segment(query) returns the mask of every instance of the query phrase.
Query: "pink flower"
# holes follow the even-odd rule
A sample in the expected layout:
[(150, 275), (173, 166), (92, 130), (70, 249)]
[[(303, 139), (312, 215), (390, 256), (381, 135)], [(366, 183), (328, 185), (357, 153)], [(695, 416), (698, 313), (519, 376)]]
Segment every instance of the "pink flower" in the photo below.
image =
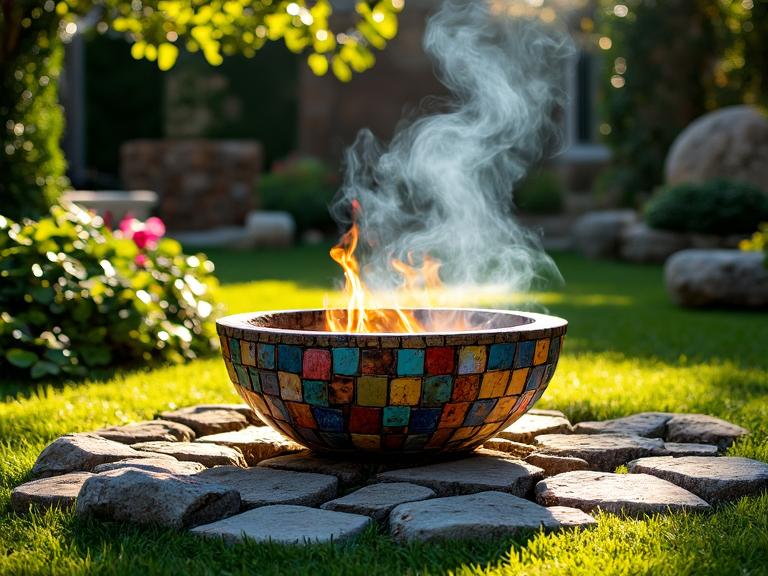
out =
[(158, 239), (165, 235), (166, 230), (165, 226), (163, 222), (160, 218), (156, 217), (150, 217), (145, 221), (144, 226), (145, 231), (152, 235), (157, 239)]
[(166, 230), (164, 224), (160, 218), (154, 217), (147, 218), (146, 222), (142, 222), (130, 216), (126, 216), (119, 224), (119, 229), (123, 237), (132, 239), (138, 248), (142, 250), (146, 248), (152, 249), (156, 246), (159, 239), (164, 235)]
[(149, 246), (150, 248), (156, 242), (156, 238), (149, 234), (145, 229), (141, 229), (134, 232), (132, 238), (134, 242), (139, 249), (143, 249)]
[(142, 254), (138, 254), (135, 258), (135, 262), (137, 266), (142, 267), (144, 267), (148, 261), (148, 259), (146, 255)]

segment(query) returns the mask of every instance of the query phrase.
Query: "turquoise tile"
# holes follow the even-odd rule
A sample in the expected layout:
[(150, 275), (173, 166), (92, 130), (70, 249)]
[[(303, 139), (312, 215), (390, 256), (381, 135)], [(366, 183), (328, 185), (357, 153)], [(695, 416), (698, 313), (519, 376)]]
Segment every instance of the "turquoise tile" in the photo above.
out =
[(265, 344), (259, 343), (257, 346), (257, 363), (260, 368), (271, 369), (275, 369), (275, 346), (271, 344)]
[(450, 400), (453, 386), (453, 377), (448, 375), (442, 375), (438, 376), (432, 376), (424, 378), (422, 387), (423, 391), (421, 404), (425, 406), (438, 406)]
[(303, 380), (303, 398), (306, 403), (318, 406), (328, 406), (328, 383), (324, 381), (312, 380)]
[(281, 371), (295, 373), (301, 373), (302, 369), (302, 350), (300, 346), (279, 345), (277, 350), (278, 354), (278, 369)]
[(505, 343), (503, 344), (495, 344), (490, 346), (489, 351), (487, 370), (503, 370), (512, 368), (515, 351), (515, 343)]
[(410, 407), (400, 406), (392, 406), (388, 407), (385, 407), (383, 411), (383, 426), (388, 427), (403, 427), (408, 425), (411, 411)]
[(397, 372), (399, 376), (422, 375), (424, 371), (424, 365), (425, 353), (424, 349), (400, 349), (397, 353)]
[(333, 373), (341, 375), (356, 375), (358, 372), (360, 352), (359, 348), (345, 347), (347, 348), (333, 348), (332, 352), (333, 360)]

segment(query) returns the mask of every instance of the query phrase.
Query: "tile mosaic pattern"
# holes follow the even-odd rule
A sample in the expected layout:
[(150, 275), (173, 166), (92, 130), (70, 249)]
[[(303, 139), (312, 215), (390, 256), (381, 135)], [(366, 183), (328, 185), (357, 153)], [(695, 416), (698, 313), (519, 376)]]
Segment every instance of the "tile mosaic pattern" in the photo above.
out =
[(268, 423), (291, 438), (313, 449), (339, 451), (361, 450), (386, 452), (447, 451), (473, 448), (516, 420), (540, 398), (552, 378), (562, 347), (565, 329), (520, 335), (535, 337), (514, 342), (482, 343), (482, 335), (462, 336), (464, 344), (449, 344), (450, 337), (431, 338), (432, 346), (421, 336), (399, 336), (396, 348), (382, 338), (351, 342), (331, 337), (307, 339), (307, 346), (296, 335), (273, 342), (253, 342), (243, 339), (247, 335), (219, 326), (224, 358), (229, 376), (241, 396)]

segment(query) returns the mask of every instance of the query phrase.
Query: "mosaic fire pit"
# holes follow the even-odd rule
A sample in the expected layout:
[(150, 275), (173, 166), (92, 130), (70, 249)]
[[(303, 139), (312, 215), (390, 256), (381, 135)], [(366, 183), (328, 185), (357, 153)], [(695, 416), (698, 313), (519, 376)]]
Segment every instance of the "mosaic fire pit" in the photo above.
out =
[(326, 310), (249, 313), (226, 317), (217, 322), (227, 372), (238, 393), (264, 421), (290, 438), (314, 450), (326, 452), (348, 452), (361, 451), (396, 454), (472, 450), (522, 416), (541, 397), (554, 373), (568, 323), (561, 318), (533, 313), (464, 309), (414, 310), (413, 314), (427, 325), (440, 325), (442, 319), (455, 323), (457, 316), (472, 330), (407, 334), (341, 334), (326, 331)]

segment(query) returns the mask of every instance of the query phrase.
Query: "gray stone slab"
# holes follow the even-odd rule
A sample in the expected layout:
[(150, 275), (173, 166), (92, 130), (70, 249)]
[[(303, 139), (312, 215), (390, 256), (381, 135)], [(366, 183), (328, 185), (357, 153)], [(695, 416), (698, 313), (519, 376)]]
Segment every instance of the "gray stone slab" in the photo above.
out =
[(244, 469), (231, 466), (221, 466), (204, 471), (197, 475), (198, 479), (232, 487), (240, 492), (243, 508), (252, 508), (270, 505), (288, 504), (314, 507), (335, 498), (338, 490), (338, 481), (335, 476), (277, 470), (261, 467)]
[(539, 453), (534, 453), (526, 457), (525, 461), (544, 470), (544, 476), (546, 477), (577, 470), (589, 470), (590, 466), (588, 462), (580, 458), (561, 456), (557, 456)]
[(19, 514), (25, 513), (31, 509), (66, 508), (73, 505), (84, 482), (94, 474), (87, 472), (75, 472), (67, 474), (35, 480), (28, 482), (17, 487), (12, 491), (10, 501), (12, 509)]
[(576, 457), (587, 461), (592, 469), (604, 471), (614, 471), (617, 467), (635, 459), (648, 456), (665, 455), (664, 442), (659, 439), (653, 439), (630, 435), (606, 434), (588, 434), (546, 435), (538, 436), (535, 441), (538, 452), (558, 456)]
[(259, 466), (276, 469), (300, 472), (308, 472), (335, 476), (343, 487), (353, 486), (362, 484), (367, 476), (366, 471), (367, 467), (365, 463), (344, 459), (346, 460), (324, 457), (308, 451), (304, 451), (299, 453), (275, 457), (259, 462)]
[(518, 442), (530, 444), (535, 437), (544, 434), (563, 434), (570, 433), (572, 429), (570, 422), (565, 418), (561, 416), (537, 414), (533, 414), (527, 413), (508, 427), (498, 433), (497, 436), (501, 438)]
[(719, 452), (718, 445), (691, 443), (686, 443), (664, 442), (665, 449), (668, 455), (676, 457), (689, 456), (717, 456)]
[(536, 499), (539, 504), (550, 506), (564, 506), (578, 508), (589, 513), (599, 509), (605, 512), (633, 517), (640, 517), (647, 514), (662, 514), (684, 510), (691, 511), (705, 511), (710, 509), (709, 504), (694, 494), (667, 481), (645, 474), (618, 474), (589, 471), (574, 471), (547, 478), (536, 485)]
[(243, 467), (247, 465), (242, 453), (236, 448), (215, 444), (196, 442), (149, 442), (132, 445), (137, 451), (168, 455), (182, 461), (197, 462), (207, 467), (226, 465), (231, 465)]
[(58, 438), (48, 445), (37, 458), (32, 470), (32, 475), (36, 477), (46, 477), (78, 471), (92, 471), (94, 467), (100, 464), (130, 458), (149, 458), (155, 455), (139, 451), (124, 444), (89, 434), (70, 434)]
[(486, 441), (482, 446), (483, 448), (502, 452), (523, 459), (534, 452), (537, 449), (532, 445), (505, 439), (497, 436)]
[(370, 517), (292, 505), (273, 505), (255, 509), (206, 525), (194, 528), (191, 533), (210, 538), (221, 538), (230, 543), (240, 542), (247, 539), (259, 542), (270, 542), (286, 544), (301, 544), (308, 543), (341, 542), (355, 538), (363, 532), (372, 522)]
[(189, 476), (181, 476), (128, 468), (101, 473), (90, 478), (83, 484), (76, 504), (76, 513), (81, 516), (91, 516), (112, 521), (154, 524), (174, 528), (185, 528), (211, 522), (236, 513), (240, 507), (240, 498), (238, 492), (232, 488), (201, 481)]
[(436, 493), (432, 489), (414, 484), (393, 482), (369, 485), (347, 495), (323, 504), (322, 509), (359, 514), (371, 517), (378, 522), (385, 523), (392, 509), (403, 503), (426, 500), (435, 497)]
[(190, 475), (197, 474), (207, 468), (198, 462), (184, 461), (180, 461), (170, 456), (157, 455), (160, 457), (154, 458), (138, 459), (134, 458), (98, 465), (93, 470), (94, 473), (99, 473), (128, 468), (180, 475)]
[(220, 403), (216, 404), (202, 404), (191, 407), (199, 412), (213, 410), (230, 410), (235, 411), (246, 417), (246, 418), (251, 425), (258, 426), (266, 425), (250, 407), (244, 403)]
[(91, 434), (117, 442), (129, 445), (142, 442), (159, 441), (192, 441), (195, 437), (195, 433), (191, 428), (177, 422), (159, 419), (120, 426), (108, 427), (93, 431)]
[(559, 417), (567, 419), (566, 415), (562, 411), (549, 409), (540, 409), (535, 408), (528, 410), (527, 414), (531, 415), (548, 416)]
[(587, 421), (574, 424), (574, 434), (596, 434), (600, 433), (623, 434), (631, 434), (639, 436), (663, 439), (667, 423), (674, 415), (670, 413), (660, 412), (643, 412), (624, 417), (601, 421)]
[(387, 471), (377, 475), (377, 480), (381, 482), (403, 482), (417, 484), (431, 488), (440, 496), (460, 495), (488, 491), (508, 492), (517, 496), (524, 496), (530, 492), (536, 482), (543, 477), (543, 469), (506, 455), (493, 455), (479, 454), (463, 459), (418, 467)]
[(564, 506), (550, 506), (545, 509), (560, 523), (560, 528), (568, 528), (581, 529), (595, 527), (597, 523), (596, 519), (589, 514), (577, 508), (573, 508)]
[(662, 457), (644, 458), (629, 463), (629, 472), (648, 474), (667, 480), (699, 496), (712, 504), (730, 501), (746, 496), (755, 496), (768, 491), (768, 464), (742, 457)]
[(192, 429), (198, 437), (238, 430), (246, 427), (249, 423), (248, 419), (239, 409), (221, 408), (216, 405), (200, 405), (161, 413), (160, 418), (180, 423)]
[(683, 443), (693, 443), (712, 444), (716, 445), (721, 449), (727, 448), (737, 439), (748, 434), (748, 430), (719, 418), (700, 414), (675, 414), (667, 424), (667, 429), (665, 439), (670, 442)]
[(239, 430), (206, 436), (198, 438), (197, 442), (209, 443), (237, 448), (243, 454), (248, 465), (252, 467), (263, 460), (286, 454), (306, 450), (303, 446), (291, 440), (268, 426), (250, 426)]
[[(554, 530), (561, 528), (561, 521), (549, 510), (532, 502), (503, 492), (489, 491), (475, 494), (441, 498), (403, 504), (396, 507), (390, 515), (390, 532), (395, 539), (405, 542), (416, 541), (424, 542), (442, 540), (485, 539), (507, 537), (541, 529)], [(568, 520), (573, 526), (576, 517), (571, 513)], [(584, 515), (588, 522), (595, 522), (592, 518)]]

